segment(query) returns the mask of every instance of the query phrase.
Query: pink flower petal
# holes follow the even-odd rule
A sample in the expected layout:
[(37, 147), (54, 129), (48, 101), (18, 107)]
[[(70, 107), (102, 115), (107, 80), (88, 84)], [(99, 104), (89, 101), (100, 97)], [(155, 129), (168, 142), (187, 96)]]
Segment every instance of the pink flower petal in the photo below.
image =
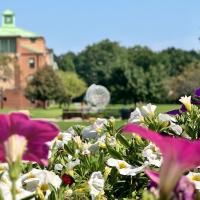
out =
[(137, 125), (131, 124), (129, 124), (124, 127), (124, 132), (133, 133), (135, 133), (146, 139), (150, 140), (158, 146), (163, 156), (163, 163), (161, 168), (160, 177), (160, 187), (163, 192), (168, 193), (173, 189), (183, 173), (200, 165), (200, 142), (199, 140), (195, 141), (191, 141), (187, 139), (173, 137), (165, 136), (160, 135), (160, 134)]
[(42, 164), (47, 165), (48, 161), (48, 152), (49, 148), (46, 143), (49, 141), (53, 140), (58, 134), (59, 133), (59, 129), (54, 125), (48, 122), (44, 121), (36, 120), (32, 120), (26, 115), (22, 113), (12, 113), (8, 115), (0, 115), (0, 161), (5, 161), (4, 143), (8, 138), (10, 136), (14, 134), (20, 135), (25, 137), (28, 143), (27, 146), (26, 151), (23, 157), (25, 160), (34, 161), (40, 164)]
[(15, 133), (17, 134), (25, 136), (27, 139), (32, 140), (38, 141), (42, 143), (49, 141), (53, 139), (58, 135), (59, 129), (55, 125), (45, 121), (37, 120), (30, 120), (25, 114), (19, 113), (12, 113), (10, 116), (12, 124), (12, 128)]
[(159, 175), (159, 173), (158, 172), (147, 169), (146, 171), (145, 169), (145, 172), (153, 182), (159, 185), (160, 180)]
[(2, 142), (6, 140), (9, 136), (10, 132), (10, 120), (8, 115), (0, 114), (0, 141)]
[(34, 161), (38, 163), (46, 166), (48, 163), (48, 153), (49, 149), (48, 145), (44, 144), (45, 145), (31, 146), (29, 144), (28, 149), (25, 153), (23, 157), (23, 161), (24, 160)]

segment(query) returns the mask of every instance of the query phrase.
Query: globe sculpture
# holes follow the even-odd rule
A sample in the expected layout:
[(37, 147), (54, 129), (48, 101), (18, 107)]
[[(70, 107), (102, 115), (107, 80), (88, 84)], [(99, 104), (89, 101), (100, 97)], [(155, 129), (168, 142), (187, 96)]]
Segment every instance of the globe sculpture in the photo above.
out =
[(103, 109), (109, 104), (110, 100), (110, 93), (107, 89), (107, 88), (101, 85), (92, 84), (89, 88), (88, 86), (87, 92), (86, 90), (85, 101), (86, 101), (90, 111), (98, 112), (98, 111)]

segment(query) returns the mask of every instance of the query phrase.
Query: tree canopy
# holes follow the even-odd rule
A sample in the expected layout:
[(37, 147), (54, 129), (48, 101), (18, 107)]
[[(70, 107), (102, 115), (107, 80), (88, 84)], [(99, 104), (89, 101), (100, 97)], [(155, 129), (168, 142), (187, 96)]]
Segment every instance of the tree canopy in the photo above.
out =
[(75, 69), (76, 73), (89, 85), (94, 83), (106, 86), (111, 92), (111, 101), (117, 103), (123, 102), (124, 103), (131, 103), (141, 101), (150, 101), (153, 103), (161, 103), (175, 101), (175, 97), (173, 98), (169, 94), (178, 82), (174, 81), (173, 86), (169, 83), (172, 79), (180, 76), (184, 76), (185, 70), (195, 63), (200, 63), (200, 53), (194, 50), (188, 51), (172, 47), (159, 51), (154, 51), (146, 46), (141, 46), (137, 45), (132, 47), (127, 48), (122, 46), (117, 42), (106, 39), (94, 44), (88, 46), (82, 51), (78, 53), (69, 52), (56, 57), (60, 60), (59, 68), (64, 71), (63, 66)]
[(33, 79), (28, 82), (25, 92), (28, 99), (32, 101), (39, 100), (45, 103), (43, 104), (46, 105), (45, 102), (51, 100), (56, 100), (61, 93), (63, 93), (63, 89), (62, 91), (63, 86), (59, 78), (51, 66), (45, 66), (39, 70), (33, 75)]
[(80, 96), (85, 92), (86, 88), (86, 83), (81, 79), (78, 76), (75, 72), (71, 72), (57, 71), (57, 74), (60, 79), (61, 84), (62, 86), (63, 92), (61, 93), (60, 94), (57, 100), (60, 104), (64, 104), (66, 103), (69, 105), (73, 99)]

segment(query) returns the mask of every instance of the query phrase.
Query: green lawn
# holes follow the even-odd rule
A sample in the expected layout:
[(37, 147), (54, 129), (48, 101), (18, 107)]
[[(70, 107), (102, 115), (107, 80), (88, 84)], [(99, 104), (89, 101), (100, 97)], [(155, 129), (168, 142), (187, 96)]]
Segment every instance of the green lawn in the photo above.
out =
[[(34, 109), (30, 109), (31, 117), (36, 118), (57, 118), (57, 119), (61, 118), (62, 113), (62, 109), (58, 107), (52, 107), (45, 109), (46, 110), (40, 108)], [(162, 105), (158, 105), (157, 111), (160, 112), (165, 112), (179, 107), (179, 105), (173, 104), (164, 104)], [(124, 105), (120, 104), (112, 105), (112, 104), (108, 106), (108, 109), (117, 109), (126, 108), (135, 107), (132, 105)], [(7, 113), (15, 110), (7, 109), (0, 109), (0, 113)]]
[[(81, 122), (71, 122), (73, 121), (68, 122), (64, 121), (59, 121), (61, 122), (56, 122), (56, 123), (60, 128), (63, 132), (64, 131), (70, 127), (76, 125), (80, 125), (85, 126), (90, 125), (90, 123), (85, 121)], [(116, 122), (116, 128), (119, 128), (128, 122), (125, 120), (119, 120), (117, 121)]]
[[(52, 118), (61, 119), (62, 111), (63, 110), (57, 107), (51, 107), (45, 110), (40, 108), (34, 109), (30, 109), (31, 117), (36, 118)], [(61, 128), (59, 129), (63, 130), (63, 131), (72, 126), (75, 125), (79, 124), (80, 125), (89, 125), (90, 123), (86, 121), (79, 121), (81, 122), (73, 121), (60, 121), (55, 123)], [(160, 113), (161, 112), (165, 112), (170, 110), (175, 109), (179, 107), (179, 105), (171, 104), (164, 104), (162, 105), (158, 105), (157, 111)], [(126, 105), (118, 104), (112, 105), (112, 104), (108, 106), (108, 109), (114, 109), (118, 110), (122, 108), (128, 108), (135, 107), (132, 105)], [(120, 127), (126, 123), (128, 122), (125, 120), (117, 120), (116, 122), (116, 126), (119, 127)], [(1, 111), (0, 109), (0, 113), (7, 113), (15, 110), (7, 109), (2, 109)]]

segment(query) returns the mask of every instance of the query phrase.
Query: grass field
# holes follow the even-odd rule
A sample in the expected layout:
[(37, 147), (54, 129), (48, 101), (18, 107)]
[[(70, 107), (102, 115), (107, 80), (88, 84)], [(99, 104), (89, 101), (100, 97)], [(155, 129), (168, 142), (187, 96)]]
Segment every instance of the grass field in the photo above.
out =
[[(62, 113), (62, 109), (57, 107), (52, 107), (45, 109), (46, 110), (40, 108), (32, 109), (30, 109), (30, 111), (31, 117), (36, 118), (55, 118), (59, 119), (61, 117)], [(163, 105), (158, 105), (157, 111), (160, 113), (161, 112), (165, 112), (179, 107), (179, 105), (175, 104), (161, 104)], [(122, 108), (128, 108), (135, 107), (132, 105), (124, 105), (120, 104), (112, 105), (112, 104), (108, 106), (108, 109), (118, 109), (118, 110)], [(0, 113), (7, 113), (12, 111), (16, 111), (17, 110), (5, 109), (0, 109)]]
[[(50, 107), (45, 110), (40, 108), (34, 109), (30, 109), (30, 113), (32, 118), (48, 118), (46, 119), (54, 118), (58, 120), (60, 119), (60, 121), (56, 122), (55, 123), (59, 126), (62, 131), (64, 131), (68, 128), (75, 125), (79, 124), (80, 125), (86, 126), (90, 124), (91, 124), (91, 122), (85, 121), (62, 121), (61, 117), (62, 113), (62, 109), (57, 107)], [(157, 112), (162, 113), (160, 112), (165, 112), (179, 107), (179, 105), (173, 104), (164, 104), (162, 105), (158, 105)], [(115, 105), (110, 105), (109, 104), (108, 109), (114, 109), (118, 110), (122, 108), (128, 108), (135, 107), (132, 105), (127, 105), (117, 104)], [(127, 123), (127, 120), (117, 120), (116, 123), (116, 125), (118, 128)], [(14, 111), (15, 110), (7, 109), (2, 109), (1, 111), (0, 109), (0, 113), (6, 113)]]
[[(51, 118), (60, 119), (60, 121), (56, 122), (55, 122), (60, 128), (63, 131), (72, 126), (75, 125), (79, 124), (80, 125), (88, 125), (91, 123), (87, 121), (62, 121), (61, 118), (62, 113), (62, 109), (57, 107), (50, 107), (45, 110), (40, 108), (34, 109), (30, 109), (30, 113), (32, 118), (45, 118), (49, 119)], [(179, 106), (180, 105), (172, 104), (165, 104), (161, 105), (157, 105), (157, 112), (161, 113), (164, 112), (174, 109), (178, 108)], [(108, 109), (114, 109), (118, 110), (122, 108), (130, 108), (134, 106), (132, 105), (127, 105), (117, 104), (115, 105), (110, 105), (109, 104)], [(126, 123), (128, 122), (125, 120), (117, 120), (116, 122), (116, 126), (119, 127), (120, 127)], [(6, 113), (14, 111), (16, 111), (17, 110), (6, 109), (2, 109), (1, 108), (0, 113)]]

